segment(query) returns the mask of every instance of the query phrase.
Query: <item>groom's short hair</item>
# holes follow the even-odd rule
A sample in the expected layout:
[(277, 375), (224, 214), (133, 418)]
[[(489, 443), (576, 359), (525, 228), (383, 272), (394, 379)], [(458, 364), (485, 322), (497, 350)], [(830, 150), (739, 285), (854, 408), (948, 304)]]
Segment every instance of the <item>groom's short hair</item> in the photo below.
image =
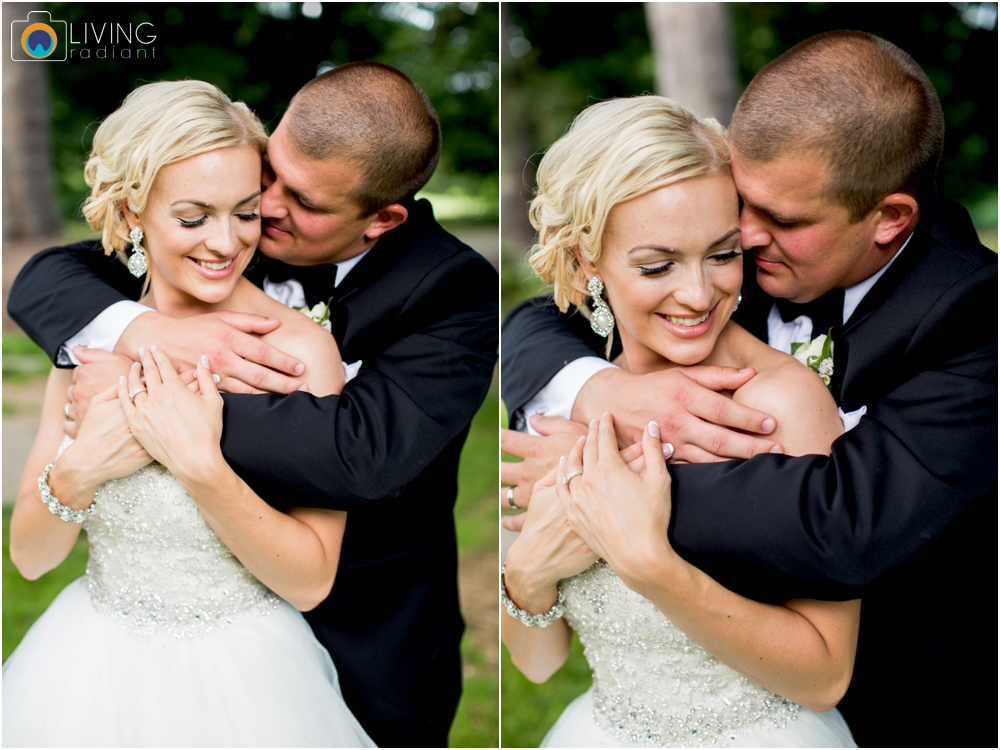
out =
[(302, 155), (315, 160), (337, 159), (359, 167), (363, 176), (351, 196), (358, 203), (362, 216), (367, 216), (413, 195), (430, 179), (438, 163), (441, 146), (441, 130), (437, 115), (428, 97), (408, 76), (391, 67), (377, 62), (358, 62), (340, 66), (311, 80), (295, 96), (283, 120), (291, 143)]
[(819, 156), (827, 160), (832, 172), (824, 193), (848, 209), (853, 223), (861, 220), (886, 196), (899, 191), (914, 196), (919, 202), (931, 197), (943, 146), (944, 119), (937, 93), (917, 63), (905, 51), (882, 39), (859, 31), (833, 31), (809, 38), (766, 65), (753, 79), (739, 101), (731, 121), (731, 136), (734, 150), (746, 160), (765, 163), (790, 153)]

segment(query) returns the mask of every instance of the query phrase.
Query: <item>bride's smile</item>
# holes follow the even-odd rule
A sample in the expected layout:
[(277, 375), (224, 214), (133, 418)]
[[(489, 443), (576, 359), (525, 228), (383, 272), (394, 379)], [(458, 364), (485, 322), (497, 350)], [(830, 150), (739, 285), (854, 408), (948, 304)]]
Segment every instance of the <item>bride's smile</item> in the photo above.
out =
[(140, 226), (146, 236), (143, 242), (151, 267), (149, 295), (159, 309), (170, 308), (178, 316), (225, 306), (252, 257), (260, 236), (260, 156), (254, 147), (242, 146), (212, 150), (165, 166), (157, 174), (144, 209), (138, 214), (127, 212), (130, 226)]
[(636, 373), (662, 368), (664, 359), (676, 364), (689, 365), (703, 361), (712, 351), (718, 337), (729, 320), (739, 298), (742, 276), (737, 193), (729, 173), (717, 173), (674, 183), (618, 205), (610, 211), (602, 243), (604, 249), (596, 264), (584, 263), (588, 277), (596, 273), (604, 283), (609, 304), (617, 320), (629, 369)]

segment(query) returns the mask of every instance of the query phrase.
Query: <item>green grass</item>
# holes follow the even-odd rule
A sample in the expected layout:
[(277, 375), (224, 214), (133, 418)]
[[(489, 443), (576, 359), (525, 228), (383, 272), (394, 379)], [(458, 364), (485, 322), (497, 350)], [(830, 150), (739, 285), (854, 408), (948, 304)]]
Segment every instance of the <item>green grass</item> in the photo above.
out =
[(25, 334), (19, 332), (3, 332), (2, 337), (2, 373), (4, 378), (13, 378), (21, 380), (47, 373), (51, 367), (51, 363), (46, 354), (30, 339)]
[(592, 681), (591, 671), (583, 655), (583, 650), (578, 638), (575, 634), (570, 655), (565, 665), (544, 683), (537, 685), (526, 679), (513, 664), (506, 649), (502, 649), (501, 664), (502, 706), (501, 743), (504, 748), (515, 747), (538, 747), (545, 735), (569, 703), (588, 689)]
[[(497, 425), (499, 418), (499, 397), (494, 383), (484, 404), (474, 418), (461, 458), (459, 470), (459, 491), (455, 512), (460, 558), (466, 559), (497, 550), (497, 528), (496, 491), (499, 481), (498, 473), (499, 437)], [(463, 692), (454, 723), (449, 734), (449, 745), (455, 747), (496, 747), (499, 716), (497, 668), (473, 642), (468, 628), (461, 644), (465, 673)]]
[(69, 556), (60, 566), (32, 582), (23, 578), (9, 560), (9, 525), (11, 508), (3, 508), (2, 543), (3, 556), (2, 567), (3, 601), (2, 656), (4, 662), (19, 643), (28, 629), (66, 585), (84, 574), (88, 556), (88, 548), (85, 532), (81, 534)]

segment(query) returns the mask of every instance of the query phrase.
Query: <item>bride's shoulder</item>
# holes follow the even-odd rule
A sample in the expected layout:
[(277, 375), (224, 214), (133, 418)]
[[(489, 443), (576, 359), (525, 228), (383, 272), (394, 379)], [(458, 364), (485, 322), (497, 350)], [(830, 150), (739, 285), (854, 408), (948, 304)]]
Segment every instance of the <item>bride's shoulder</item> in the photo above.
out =
[(240, 306), (244, 311), (279, 320), (281, 324), (277, 329), (260, 337), (266, 342), (300, 360), (306, 368), (302, 378), (314, 395), (327, 395), (340, 392), (344, 382), (342, 361), (337, 343), (331, 334), (304, 314), (273, 299), (258, 288), (248, 282), (242, 290)]
[(753, 367), (758, 374), (733, 394), (734, 401), (766, 413), (775, 418), (778, 427), (770, 437), (780, 443), (788, 455), (829, 454), (832, 442), (844, 431), (837, 406), (827, 386), (817, 374), (790, 356), (774, 349), (744, 332), (752, 341), (745, 341), (745, 366)]

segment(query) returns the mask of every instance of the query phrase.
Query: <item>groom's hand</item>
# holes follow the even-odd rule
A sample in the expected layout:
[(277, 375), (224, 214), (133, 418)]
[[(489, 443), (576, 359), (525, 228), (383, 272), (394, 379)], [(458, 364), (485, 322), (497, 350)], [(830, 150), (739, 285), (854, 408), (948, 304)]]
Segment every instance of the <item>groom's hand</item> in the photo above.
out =
[(533, 485), (554, 469), (560, 457), (568, 455), (578, 438), (587, 434), (586, 426), (563, 418), (532, 415), (530, 421), (538, 436), (506, 429), (501, 429), (501, 452), (522, 460), (518, 462), (501, 462), (501, 484), (513, 489), (513, 493), (503, 490), (502, 506), (511, 509), (510, 497), (516, 507), (527, 509)]
[(741, 369), (700, 365), (674, 368), (642, 375), (634, 375), (618, 368), (608, 368), (597, 373), (587, 381), (574, 403), (573, 421), (588, 423), (608, 411), (613, 414), (619, 446), (630, 446), (640, 441), (647, 425), (652, 421), (658, 422), (663, 441), (674, 445), (673, 460), (701, 463), (736, 458), (744, 459), (760, 453), (784, 452), (776, 441), (754, 436), (771, 434), (777, 425), (773, 417), (735, 402), (720, 391), (735, 391), (757, 374), (752, 368)]
[(280, 325), (280, 321), (251, 314), (221, 311), (180, 319), (173, 318), (156, 312), (143, 313), (125, 329), (114, 351), (138, 361), (138, 347), (150, 348), (154, 343), (165, 352), (181, 371), (193, 371), (202, 354), (208, 356), (212, 372), (220, 375), (219, 390), (234, 393), (258, 393), (267, 392), (288, 394), (305, 387), (302, 380), (295, 378), (304, 372), (304, 364), (263, 341), (257, 336), (271, 332)]
[(93, 398), (117, 383), (120, 375), (127, 375), (132, 364), (132, 360), (125, 356), (98, 349), (90, 349), (82, 347), (74, 347), (74, 355), (82, 363), (73, 370), (72, 383), (67, 394), (68, 404), (65, 410), (64, 433), (75, 439)]

